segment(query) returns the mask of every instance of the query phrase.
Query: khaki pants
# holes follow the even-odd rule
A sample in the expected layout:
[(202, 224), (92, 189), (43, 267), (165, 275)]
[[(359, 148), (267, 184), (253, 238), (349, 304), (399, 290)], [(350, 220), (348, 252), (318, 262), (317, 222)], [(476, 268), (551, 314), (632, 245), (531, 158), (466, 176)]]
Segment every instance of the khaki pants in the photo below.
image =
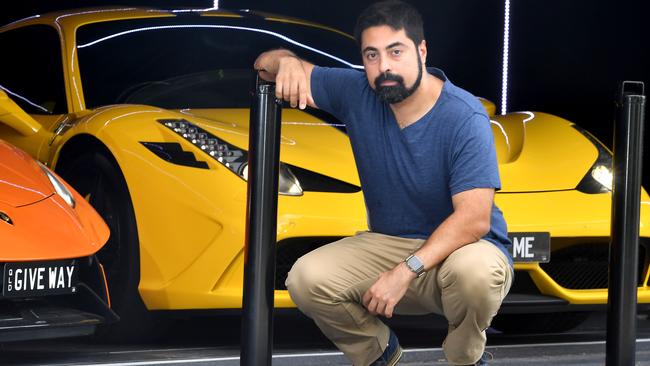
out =
[[(380, 319), (368, 313), (361, 303), (363, 294), (375, 281), (380, 273), (390, 270), (423, 244), (424, 240), (395, 237), (371, 232), (361, 232), (355, 235), (321, 247), (301, 257), (293, 266), (288, 276), (286, 284), (292, 299), (303, 313), (312, 318), (321, 330), (355, 365), (368, 365), (381, 355), (388, 342), (389, 329)], [(395, 308), (394, 313), (408, 315), (435, 313), (444, 315), (449, 323), (448, 334), (443, 344), (443, 349), (449, 363), (459, 365), (473, 364), (480, 358), (485, 348), (486, 338), (485, 330), (489, 327), (512, 283), (512, 271), (507, 258), (496, 246), (486, 241), (482, 240), (454, 251), (446, 260), (423, 276), (412, 281), (406, 294)]]

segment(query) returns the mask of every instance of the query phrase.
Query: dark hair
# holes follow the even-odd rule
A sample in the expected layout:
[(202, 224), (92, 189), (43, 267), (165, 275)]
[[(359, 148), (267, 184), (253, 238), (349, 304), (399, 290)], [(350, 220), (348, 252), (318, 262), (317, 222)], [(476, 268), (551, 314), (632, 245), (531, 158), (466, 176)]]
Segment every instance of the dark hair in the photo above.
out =
[(414, 42), (417, 47), (424, 39), (423, 23), (421, 15), (414, 7), (407, 3), (395, 0), (388, 0), (375, 3), (366, 8), (359, 16), (354, 31), (354, 36), (358, 43), (361, 44), (361, 35), (363, 31), (370, 27), (386, 25), (397, 31), (404, 29), (407, 36)]

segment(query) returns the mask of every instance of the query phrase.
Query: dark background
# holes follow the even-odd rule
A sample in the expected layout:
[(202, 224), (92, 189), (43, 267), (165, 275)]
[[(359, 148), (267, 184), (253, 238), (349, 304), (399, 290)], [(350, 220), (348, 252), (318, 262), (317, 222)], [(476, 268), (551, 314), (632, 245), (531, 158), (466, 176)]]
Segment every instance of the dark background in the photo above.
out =
[[(648, 20), (650, 7), (645, 0), (606, 1), (602, 0), (512, 0), (511, 5), (508, 111), (528, 110), (548, 112), (570, 120), (588, 129), (611, 148), (615, 113), (614, 102), (621, 80), (638, 80), (650, 85), (650, 28)], [(429, 55), (427, 65), (442, 67), (453, 82), (475, 94), (492, 100), (500, 112), (504, 9), (505, 0), (411, 0), (423, 15)], [(220, 0), (220, 7), (233, 9), (250, 8), (302, 18), (324, 24), (351, 33), (357, 16), (363, 8), (373, 2), (368, 0), (355, 1), (261, 0)], [(120, 0), (110, 1), (88, 0), (48, 1), (12, 1), (12, 10), (4, 10), (0, 16), (0, 24), (46, 11), (96, 5), (139, 5), (169, 8), (182, 7), (210, 7), (212, 1), (149, 1)], [(646, 169), (643, 180), (644, 186), (650, 187), (650, 172)], [(647, 147), (649, 133), (646, 131), (644, 140)]]

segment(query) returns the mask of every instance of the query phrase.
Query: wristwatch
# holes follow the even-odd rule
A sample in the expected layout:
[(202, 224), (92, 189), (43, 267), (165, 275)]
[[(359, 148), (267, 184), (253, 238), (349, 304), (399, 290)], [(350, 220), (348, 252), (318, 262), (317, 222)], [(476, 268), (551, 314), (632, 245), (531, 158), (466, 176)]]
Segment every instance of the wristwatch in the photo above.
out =
[(418, 257), (413, 254), (409, 255), (404, 261), (406, 265), (410, 270), (416, 274), (418, 278), (422, 276), (426, 273), (424, 266), (422, 262)]

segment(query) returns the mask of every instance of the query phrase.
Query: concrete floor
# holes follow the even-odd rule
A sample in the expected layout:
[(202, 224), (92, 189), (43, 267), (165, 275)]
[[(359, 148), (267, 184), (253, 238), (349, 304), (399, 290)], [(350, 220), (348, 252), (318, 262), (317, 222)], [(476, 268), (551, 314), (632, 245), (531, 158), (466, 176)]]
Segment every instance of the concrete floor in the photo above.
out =
[[(10, 343), (0, 345), (0, 365), (32, 366), (37, 365), (75, 366), (84, 365), (239, 365), (239, 347), (240, 325), (238, 316), (231, 315), (188, 319), (177, 322), (155, 342), (132, 344), (105, 344), (95, 342), (88, 338)], [(507, 335), (492, 330), (489, 335), (487, 351), (494, 355), (491, 365), (557, 366), (562, 365), (604, 365), (606, 353), (605, 314), (596, 313), (580, 326), (569, 332), (550, 334), (533, 334)], [(275, 324), (273, 365), (349, 365), (348, 361), (328, 340), (324, 338), (310, 320), (295, 311), (276, 315)], [(434, 317), (417, 324), (392, 324), (405, 350), (401, 365), (446, 365), (442, 351), (439, 347), (443, 340), (445, 332), (442, 320)], [(636, 348), (636, 365), (650, 365), (650, 321), (642, 317), (638, 320), (638, 332)]]

